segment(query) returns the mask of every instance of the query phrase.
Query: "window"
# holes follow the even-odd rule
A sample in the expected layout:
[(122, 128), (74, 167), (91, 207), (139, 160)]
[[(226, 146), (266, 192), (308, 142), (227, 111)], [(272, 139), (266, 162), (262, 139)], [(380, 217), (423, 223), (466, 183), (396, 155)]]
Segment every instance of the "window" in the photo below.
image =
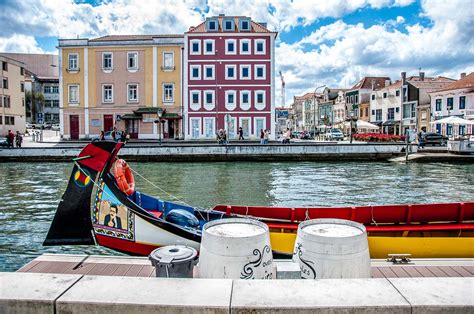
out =
[(358, 95), (355, 95), (355, 104), (358, 104)]
[(138, 102), (138, 85), (136, 84), (129, 84), (127, 85), (128, 91), (128, 99), (127, 97), (128, 102)]
[(2, 64), (2, 70), (4, 71), (8, 71), (8, 63), (5, 61), (3, 61)]
[(236, 53), (236, 40), (234, 39), (228, 39), (224, 42), (226, 42), (225, 49), (225, 54), (231, 55), (235, 55)]
[(262, 80), (266, 79), (266, 66), (264, 65), (255, 65), (255, 73), (254, 75), (256, 80)]
[(68, 70), (73, 71), (77, 71), (78, 69), (78, 54), (69, 54), (68, 57)]
[(51, 113), (45, 113), (44, 116), (44, 120), (47, 122), (51, 122), (51, 117), (52, 117)]
[(243, 80), (250, 80), (251, 78), (251, 66), (249, 65), (240, 65), (240, 79)]
[(204, 54), (207, 55), (214, 55), (215, 51), (215, 41), (211, 39), (206, 39), (208, 40), (204, 40)]
[(24, 83), (22, 81), (20, 84), (20, 88), (21, 92), (24, 92), (25, 91), (24, 87)]
[(201, 75), (200, 71), (201, 69), (200, 65), (192, 65), (190, 66), (191, 72), (191, 80), (199, 80), (201, 79)]
[(387, 98), (387, 92), (384, 92), (383, 94), (383, 98)]
[(255, 40), (255, 54), (260, 55), (266, 54), (265, 53), (265, 40), (263, 39), (257, 39), (259, 40)]
[(240, 54), (245, 55), (249, 55), (251, 53), (250, 42), (252, 42), (248, 39), (241, 39), (240, 42)]
[(226, 68), (225, 75), (225, 79), (228, 80), (235, 80), (236, 78), (236, 65), (225, 65), (225, 70)]
[(103, 94), (103, 103), (112, 103), (113, 101), (113, 85), (109, 84), (104, 84), (102, 87), (103, 91), (102, 96)]
[(6, 95), (7, 96), (3, 96), (3, 105), (5, 108), (9, 108), (11, 107), (11, 103), (10, 96)]
[(79, 101), (79, 86), (77, 85), (69, 85), (68, 88), (68, 92), (69, 98), (68, 96), (69, 102), (70, 103), (78, 103)]
[(251, 118), (246, 118), (242, 117), (239, 119), (240, 125), (241, 128), (242, 126), (242, 130), (244, 138), (249, 136), (250, 134), (250, 122)]
[(229, 90), (225, 92), (225, 105), (226, 109), (230, 110), (234, 110), (236, 107), (236, 91), (231, 91)]
[(255, 135), (260, 135), (260, 131), (266, 129), (265, 123), (266, 119), (264, 118), (255, 118), (254, 122), (255, 130)]
[(8, 89), (8, 78), (3, 78), (3, 87), (4, 89)]
[(371, 110), (371, 114), (372, 116), (375, 115), (375, 110)]
[(105, 70), (112, 70), (113, 66), (113, 64), (112, 57), (113, 59), (112, 53), (108, 53), (104, 52), (103, 54), (102, 52), (102, 68)]
[(3, 116), (0, 115), (0, 125), (4, 124), (3, 123), (3, 119), (2, 121), (3, 117)]
[(265, 107), (265, 91), (255, 91), (255, 108), (258, 110), (263, 110)]
[(240, 30), (243, 31), (249, 31), (250, 29), (250, 21), (247, 19), (241, 19), (240, 22)]
[(174, 102), (174, 84), (170, 83), (165, 83), (163, 86), (163, 102)]
[(466, 127), (465, 125), (459, 125), (459, 135), (465, 135), (465, 131)]
[(375, 100), (375, 94), (372, 94), (371, 97), (372, 100)]
[(451, 137), (453, 128), (452, 124), (447, 124), (446, 127), (446, 132), (449, 137), (450, 135)]
[(240, 94), (240, 108), (243, 110), (249, 110), (251, 106), (250, 103), (250, 91), (241, 91)]
[(435, 111), (441, 111), (442, 109), (442, 99), (436, 99), (436, 104)]
[(465, 109), (465, 104), (466, 96), (460, 96), (459, 99), (459, 108), (460, 110)]
[(393, 119), (394, 121), (395, 116), (395, 112), (394, 108), (388, 108), (387, 119), (388, 120), (392, 121)]
[(163, 55), (163, 70), (174, 70), (174, 56), (173, 52), (164, 52)]
[(415, 118), (416, 116), (416, 104), (412, 103), (414, 104), (404, 104), (403, 107), (403, 118), (406, 119)]
[(59, 122), (60, 118), (59, 119), (59, 114), (53, 114), (53, 121), (55, 122)]
[(196, 90), (194, 90), (190, 92), (191, 96), (191, 104), (190, 106), (192, 110), (199, 110), (201, 106), (201, 102), (200, 99), (201, 95), (200, 91)]
[(382, 109), (377, 109), (376, 112), (376, 121), (382, 121)]
[(206, 138), (213, 138), (215, 137), (214, 124), (215, 119), (213, 118), (204, 118), (204, 134)]
[(201, 54), (201, 41), (199, 40), (191, 40), (191, 55), (197, 55)]
[(137, 70), (138, 68), (138, 52), (128, 52), (127, 55), (128, 62), (127, 63), (127, 69), (130, 70)]
[(396, 97), (399, 97), (400, 95), (400, 90), (396, 90)]
[(218, 27), (217, 26), (218, 24), (216, 20), (212, 19), (213, 20), (208, 20), (207, 25), (207, 30), (210, 31), (217, 31)]
[(399, 113), (400, 109), (399, 107), (396, 107), (396, 113)]
[(204, 107), (206, 110), (210, 110), (214, 109), (215, 105), (214, 96), (214, 91), (212, 90), (208, 90), (204, 91)]
[(5, 116), (5, 125), (14, 125), (15, 123), (14, 116)]
[(224, 23), (223, 27), (224, 25), (224, 31), (233, 31), (234, 29), (234, 21), (230, 19), (225, 19), (223, 25)]
[(453, 108), (453, 98), (451, 97), (449, 98), (447, 98), (447, 110), (452, 110)]
[(51, 100), (51, 106), (54, 108), (58, 108), (59, 106), (59, 100)]
[(23, 77), (24, 73), (24, 69), (22, 66), (20, 69), (20, 75), (22, 75)]
[(191, 126), (191, 135), (193, 139), (197, 139), (200, 137), (201, 131), (201, 118), (190, 118)]
[(215, 79), (214, 72), (215, 66), (213, 65), (204, 65), (204, 80), (213, 80)]

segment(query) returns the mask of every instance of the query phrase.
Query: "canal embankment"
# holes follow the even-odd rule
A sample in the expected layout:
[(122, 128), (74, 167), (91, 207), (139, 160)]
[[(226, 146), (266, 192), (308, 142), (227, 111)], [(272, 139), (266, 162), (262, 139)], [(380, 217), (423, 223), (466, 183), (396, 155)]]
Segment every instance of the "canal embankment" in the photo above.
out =
[[(406, 145), (402, 143), (359, 143), (355, 144), (343, 143), (302, 143), (285, 144), (273, 143), (266, 145), (261, 145), (254, 143), (241, 143), (222, 145), (207, 143), (176, 143), (163, 145), (140, 143), (129, 143), (120, 151), (119, 156), (131, 161), (187, 162), (204, 161), (311, 161), (324, 160), (329, 161), (352, 160), (386, 160), (400, 156), (405, 153)], [(13, 149), (0, 149), (0, 162), (12, 161), (16, 162), (51, 161), (68, 161), (77, 156), (85, 144), (58, 144), (53, 146), (41, 147), (32, 147)], [(413, 153), (417, 151), (416, 145), (411, 145), (409, 149)]]

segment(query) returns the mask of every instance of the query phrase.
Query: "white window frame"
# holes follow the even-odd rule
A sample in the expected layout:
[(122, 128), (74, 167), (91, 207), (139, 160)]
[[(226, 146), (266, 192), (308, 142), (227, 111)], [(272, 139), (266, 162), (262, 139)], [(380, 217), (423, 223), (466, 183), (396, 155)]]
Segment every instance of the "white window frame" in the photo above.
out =
[[(241, 109), (246, 111), (250, 109), (251, 107), (251, 91), (249, 90), (241, 90), (240, 93), (240, 107)], [(246, 103), (244, 103), (243, 98), (244, 94), (248, 94), (248, 102)]]
[[(174, 102), (175, 88), (175, 84), (173, 83), (163, 83), (162, 88), (162, 99), (163, 103), (168, 104), (173, 104)], [(170, 100), (166, 100), (165, 95), (166, 97), (166, 87), (167, 85), (171, 85), (172, 95), (172, 99)]]
[[(200, 138), (202, 134), (201, 122), (201, 118), (195, 117), (197, 118), (190, 118), (190, 132), (191, 138), (196, 139)], [(198, 137), (193, 137), (193, 121), (198, 121), (198, 127), (199, 131), (198, 133)]]
[[(201, 107), (201, 90), (190, 90), (190, 100), (189, 105), (190, 103), (190, 109), (194, 111), (196, 111), (200, 109)], [(198, 102), (197, 104), (193, 103), (193, 95), (194, 95), (197, 94), (198, 96)]]
[[(127, 70), (132, 71), (130, 72), (137, 71), (139, 68), (139, 55), (137, 51), (133, 51), (131, 52), (127, 52)], [(135, 62), (135, 67), (129, 67), (129, 63), (130, 55), (131, 55), (134, 54), (136, 55)]]
[[(228, 55), (236, 55), (237, 53), (237, 46), (236, 39), (226, 39), (225, 42), (225, 54)], [(228, 45), (229, 43), (233, 43), (234, 45), (234, 50), (233, 52), (229, 52), (228, 49)]]
[[(209, 111), (214, 109), (215, 107), (215, 91), (213, 90), (204, 90), (203, 93), (203, 100), (204, 108)], [(210, 94), (212, 95), (212, 101), (211, 103), (207, 103), (207, 95)]]
[[(112, 71), (113, 69), (113, 53), (111, 52), (102, 52), (102, 70), (105, 72)], [(110, 67), (105, 67), (104, 63), (105, 55), (109, 55), (112, 57), (110, 58), (111, 62)], [(127, 61), (128, 63), (128, 58)]]
[[(114, 91), (113, 84), (112, 84), (106, 83), (108, 84), (102, 84), (102, 103), (110, 104), (114, 102)], [(111, 101), (106, 101), (105, 96), (105, 87), (107, 86), (111, 86)]]
[[(217, 19), (211, 19), (207, 21), (206, 27), (207, 31), (216, 31), (218, 30), (218, 26), (219, 24)], [(214, 28), (210, 28), (209, 25), (212, 22), (214, 22), (215, 27)]]
[[(264, 90), (256, 90), (254, 93), (254, 107), (258, 110), (263, 110), (265, 107), (266, 91)], [(263, 94), (263, 103), (258, 103), (258, 96), (259, 94)]]
[[(256, 39), (254, 42), (254, 54), (257, 55), (265, 55), (266, 53), (266, 40), (264, 39)], [(264, 51), (260, 52), (257, 51), (258, 43), (263, 43), (263, 50)]]
[[(223, 18), (222, 25), (222, 30), (225, 32), (231, 32), (235, 31), (236, 27), (235, 22), (233, 19), (229, 18), (225, 18), (224, 20)], [(230, 29), (228, 29), (224, 26), (226, 26), (226, 22), (231, 22), (232, 28)]]
[[(204, 70), (203, 71), (203, 79), (206, 80), (215, 80), (215, 66), (214, 64), (210, 65), (209, 64), (207, 65), (203, 65)], [(207, 70), (208, 68), (212, 68), (212, 77), (207, 77)]]
[(254, 135), (259, 137), (260, 135), (260, 129), (257, 128), (257, 120), (263, 120), (263, 124), (264, 126), (263, 130), (265, 131), (266, 127), (266, 117), (254, 117), (253, 120), (254, 126)]
[[(206, 138), (215, 138), (216, 130), (216, 128), (215, 117), (203, 117), (203, 136)], [(212, 126), (213, 130), (210, 135), (211, 136), (207, 136), (206, 119), (207, 121), (211, 120), (212, 122)]]
[[(80, 98), (79, 91), (79, 87), (81, 87), (77, 84), (71, 84), (69, 85), (68, 86), (68, 104), (71, 105), (78, 105), (79, 103)], [(71, 100), (71, 87), (77, 87), (77, 99), (75, 100)]]
[[(79, 69), (79, 54), (77, 53), (69, 53), (68, 56), (68, 70), (71, 71), (78, 71)], [(71, 57), (74, 56), (76, 57), (76, 66), (74, 68), (70, 67), (71, 65)]]
[[(190, 55), (201, 55), (201, 40), (197, 39), (194, 39), (190, 40)], [(193, 51), (193, 45), (194, 43), (198, 43), (198, 51), (196, 52)]]
[[(234, 63), (234, 65), (225, 65), (225, 80), (236, 80), (237, 78), (237, 67)], [(233, 77), (229, 77), (228, 74), (228, 70), (229, 68), (233, 68), (234, 70), (234, 75)]]
[[(163, 51), (162, 57), (163, 59), (162, 65), (162, 69), (165, 71), (171, 71), (175, 69), (174, 56), (174, 52), (172, 51)], [(170, 54), (172, 56), (171, 61), (171, 66), (167, 67), (165, 62), (166, 58), (164, 57), (168, 54)]]
[[(239, 46), (241, 56), (242, 55), (250, 55), (252, 51), (251, 44), (251, 40), (249, 39), (240, 39)], [(248, 44), (248, 51), (243, 51), (243, 44), (246, 43)]]
[[(240, 64), (239, 74), (240, 80), (251, 80), (252, 78), (252, 66), (248, 64)], [(247, 68), (248, 70), (248, 77), (243, 77), (243, 68)]]
[[(190, 80), (201, 80), (201, 65), (190, 65)], [(198, 77), (194, 77), (193, 74), (193, 69), (198, 69)]]
[[(211, 39), (205, 39), (203, 42), (203, 54), (206, 55), (214, 55), (215, 53), (215, 40)], [(208, 52), (207, 49), (207, 44), (210, 43), (212, 44), (212, 51)]]
[[(266, 80), (266, 65), (264, 64), (255, 64), (254, 67), (254, 79), (257, 80)], [(258, 71), (256, 70), (260, 68), (264, 69), (263, 70), (263, 77), (258, 77), (257, 75)]]
[(243, 136), (246, 137), (252, 136), (255, 133), (252, 133), (252, 118), (250, 117), (240, 117), (239, 120), (239, 127), (242, 127), (243, 124), (242, 122), (245, 120), (248, 121), (248, 134), (245, 134), (243, 127)]
[[(251, 29), (251, 23), (250, 19), (240, 19), (239, 22), (239, 30), (242, 31), (250, 31)], [(248, 24), (248, 28), (244, 29), (243, 27), (242, 29), (242, 22), (244, 22), (245, 20)]]
[[(235, 139), (237, 134), (237, 129), (238, 129), (236, 121), (237, 121), (237, 119), (236, 117), (232, 117), (231, 116), (230, 121), (233, 121), (233, 123), (229, 123), (227, 121), (224, 125), (224, 127), (227, 132), (228, 136), (227, 138), (230, 139)], [(232, 134), (231, 135), (231, 131), (229, 128), (230, 124), (234, 125), (233, 126)]]
[[(228, 110), (233, 110), (235, 109), (237, 104), (236, 96), (236, 91), (234, 90), (229, 90), (225, 91), (225, 108)], [(231, 93), (234, 97), (233, 96), (234, 101), (233, 103), (229, 103), (228, 101), (228, 97)]]
[[(127, 102), (130, 103), (138, 103), (139, 101), (139, 84), (137, 83), (128, 83), (127, 86)], [(136, 99), (130, 99), (130, 87), (132, 86), (136, 86)]]

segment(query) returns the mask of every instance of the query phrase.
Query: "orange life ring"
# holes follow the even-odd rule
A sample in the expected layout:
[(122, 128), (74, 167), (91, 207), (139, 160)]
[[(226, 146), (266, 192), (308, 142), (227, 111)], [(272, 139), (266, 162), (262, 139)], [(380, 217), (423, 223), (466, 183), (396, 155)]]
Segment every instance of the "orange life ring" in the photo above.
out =
[(122, 191), (129, 196), (134, 193), (135, 183), (133, 174), (129, 166), (124, 159), (117, 159), (114, 164), (114, 176), (121, 191)]

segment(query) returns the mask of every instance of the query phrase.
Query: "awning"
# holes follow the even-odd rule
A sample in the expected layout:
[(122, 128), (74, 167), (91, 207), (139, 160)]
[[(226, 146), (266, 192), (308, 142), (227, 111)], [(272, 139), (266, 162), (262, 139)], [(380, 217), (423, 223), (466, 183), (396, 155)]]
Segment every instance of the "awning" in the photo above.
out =
[(372, 121), (374, 122), (371, 121), (370, 123), (378, 126), (382, 125), (383, 121), (379, 120), (380, 121)]
[(126, 114), (122, 116), (121, 115), (121, 119), (126, 120), (140, 120), (141, 118), (141, 116), (129, 113)]
[(149, 114), (161, 112), (163, 111), (162, 108), (154, 107), (141, 107), (134, 111), (135, 114)]
[(177, 113), (165, 113), (162, 117), (162, 118), (167, 119), (181, 119), (182, 117)]
[(385, 122), (384, 121), (383, 126), (392, 126), (400, 123), (400, 121), (390, 120)]

